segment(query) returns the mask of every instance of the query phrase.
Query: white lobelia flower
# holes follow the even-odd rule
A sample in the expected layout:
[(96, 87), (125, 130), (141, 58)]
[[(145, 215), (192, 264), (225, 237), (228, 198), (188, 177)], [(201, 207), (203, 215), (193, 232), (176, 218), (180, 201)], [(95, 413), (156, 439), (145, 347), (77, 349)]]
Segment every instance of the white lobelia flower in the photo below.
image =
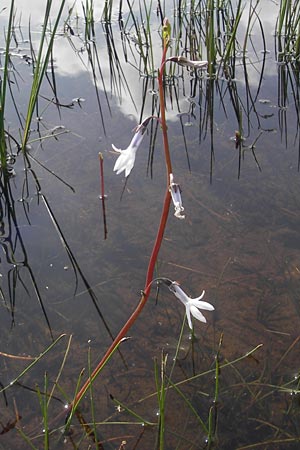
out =
[(167, 61), (170, 61), (175, 62), (180, 65), (186, 67), (190, 67), (190, 68), (203, 70), (203, 69), (207, 68), (208, 62), (209, 61), (190, 60), (187, 58), (183, 56), (174, 56), (167, 59)]
[(189, 327), (191, 329), (193, 328), (192, 324), (191, 315), (200, 321), (206, 323), (206, 319), (201, 312), (200, 309), (211, 311), (214, 311), (214, 306), (209, 303), (201, 300), (205, 294), (204, 289), (200, 296), (194, 299), (190, 297), (184, 292), (176, 281), (168, 283), (168, 287), (181, 302), (185, 305), (187, 318)]
[(171, 195), (175, 210), (175, 214), (174, 212), (175, 217), (179, 218), (180, 219), (184, 219), (185, 217), (186, 216), (181, 213), (184, 211), (184, 207), (182, 206), (181, 191), (179, 184), (178, 184), (174, 182), (174, 178), (172, 173), (171, 172), (169, 177), (170, 179), (169, 191)]
[(112, 144), (113, 149), (120, 154), (118, 158), (115, 163), (113, 170), (118, 174), (125, 170), (125, 177), (128, 177), (130, 173), (134, 166), (136, 154), (137, 151), (142, 142), (148, 123), (152, 117), (152, 116), (146, 119), (140, 124), (136, 127), (134, 135), (128, 147), (124, 150), (118, 149)]

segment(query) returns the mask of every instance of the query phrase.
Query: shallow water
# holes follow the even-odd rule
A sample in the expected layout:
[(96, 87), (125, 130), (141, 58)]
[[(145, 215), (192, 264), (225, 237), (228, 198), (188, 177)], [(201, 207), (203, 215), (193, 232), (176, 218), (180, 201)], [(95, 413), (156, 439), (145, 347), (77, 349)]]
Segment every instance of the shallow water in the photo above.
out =
[[(233, 450), (266, 441), (264, 448), (297, 448), (299, 408), (298, 390), (300, 261), (299, 256), (299, 141), (297, 115), (299, 103), (291, 88), (300, 75), (296, 72), (287, 84), (288, 100), (283, 108), (278, 84), (283, 72), (275, 62), (274, 21), (269, 12), (271, 3), (264, 1), (261, 11), (269, 53), (262, 54), (259, 35), (256, 49), (260, 58), (249, 53), (249, 58), (260, 59), (256, 66), (247, 65), (252, 95), (256, 96), (264, 57), (264, 77), (254, 107), (250, 106), (249, 123), (245, 113), (243, 123), (246, 137), (242, 151), (236, 148), (233, 138), (238, 125), (225, 84), (193, 79), (192, 74), (185, 75), (185, 91), (180, 77), (176, 80), (180, 102), (180, 116), (175, 101), (167, 107), (168, 128), (174, 173), (181, 186), (186, 218), (182, 222), (173, 216), (172, 207), (157, 267), (157, 275), (177, 280), (193, 298), (206, 289), (206, 299), (215, 306), (215, 313), (206, 312), (207, 324), (195, 323), (195, 340), (191, 337), (186, 324), (172, 378), (174, 384), (206, 371), (210, 372), (178, 386), (204, 421), (213, 405), (215, 382), (215, 356), (222, 336), (219, 358), (221, 365), (240, 357), (259, 345), (264, 344), (253, 355), (220, 370), (218, 403), (214, 412), (217, 426), (215, 448)], [(75, 98), (85, 99), (59, 110), (43, 98), (39, 98), (39, 122), (34, 120), (31, 138), (46, 134), (57, 126), (65, 127), (59, 137), (31, 143), (30, 154), (49, 170), (32, 160), (32, 166), (46, 200), (37, 195), (34, 180), (29, 172), (29, 194), (23, 195), (24, 167), (22, 158), (18, 156), (14, 165), (15, 174), (10, 183), (14, 205), (8, 210), (4, 192), (1, 198), (2, 228), (1, 246), (2, 312), (0, 316), (0, 351), (10, 355), (37, 357), (59, 334), (67, 334), (48, 354), (2, 397), (0, 449), (28, 448), (14, 426), (7, 430), (5, 425), (13, 423), (17, 409), (22, 418), (17, 425), (40, 447), (43, 427), (36, 386), (43, 392), (45, 371), (51, 388), (57, 377), (71, 336), (70, 349), (55, 394), (64, 403), (74, 395), (78, 378), (83, 366), (87, 377), (89, 350), (93, 368), (136, 305), (144, 285), (148, 262), (160, 217), (165, 187), (162, 139), (158, 128), (151, 178), (147, 170), (148, 150), (152, 133), (146, 135), (121, 199), (125, 177), (112, 173), (116, 156), (111, 150), (111, 144), (126, 149), (141, 115), (149, 116), (156, 86), (150, 79), (144, 114), (141, 113), (144, 79), (130, 64), (125, 65), (117, 23), (113, 23), (114, 40), (130, 91), (122, 85), (121, 93), (112, 88), (103, 27), (99, 20), (95, 25), (97, 47), (104, 76), (106, 93), (98, 74), (101, 115), (87, 55), (74, 52), (69, 40), (79, 45), (81, 37), (61, 36), (56, 39), (55, 64), (56, 87), (60, 103), (70, 105)], [(120, 448), (122, 440), (127, 441), (127, 448), (157, 448), (157, 427), (113, 423), (136, 420), (128, 413), (117, 411), (110, 394), (147, 421), (156, 422), (158, 411), (153, 360), (160, 364), (162, 350), (167, 356), (167, 374), (171, 370), (183, 319), (184, 307), (162, 286), (156, 303), (154, 290), (141, 316), (130, 331), (130, 339), (121, 345), (121, 354), (116, 353), (94, 385), (95, 415), (100, 439), (105, 449)], [(173, 389), (168, 392), (166, 407), (166, 449), (205, 448), (206, 435), (180, 395)], [(18, 56), (13, 56), (19, 89), (15, 91), (19, 109), (24, 114), (31, 77), (31, 66)], [(1, 382), (4, 387), (31, 362), (3, 356), (0, 360)], [(100, 196), (99, 152), (103, 152), (108, 236), (105, 241)], [(79, 445), (82, 429), (75, 419), (71, 436), (67, 437), (63, 448), (86, 448), (91, 441), (87, 438)], [(7, 125), (11, 133), (18, 134), (19, 123), (10, 101), (7, 110)], [(237, 71), (237, 84), (243, 105), (248, 105), (242, 65)], [(50, 424), (63, 407), (61, 402), (52, 399), (49, 415)], [(212, 91), (214, 95), (213, 117), (203, 120), (207, 111), (205, 101)], [(80, 409), (87, 420), (92, 420), (88, 394)], [(53, 448), (62, 448), (62, 437), (58, 431), (53, 438)], [(41, 94), (51, 99), (53, 94), (45, 82)], [(39, 27), (38, 10), (33, 7), (33, 25)], [(192, 99), (188, 90), (196, 85), (196, 93)], [(191, 172), (188, 168), (184, 138), (187, 146)], [(79, 30), (85, 25), (79, 18)], [(1, 24), (6, 22), (2, 12)]]

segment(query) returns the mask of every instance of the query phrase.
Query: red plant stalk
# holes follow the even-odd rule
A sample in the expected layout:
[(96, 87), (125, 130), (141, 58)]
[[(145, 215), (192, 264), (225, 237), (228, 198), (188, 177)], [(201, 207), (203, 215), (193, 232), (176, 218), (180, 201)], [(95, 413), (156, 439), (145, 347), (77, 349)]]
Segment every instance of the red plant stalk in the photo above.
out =
[(103, 156), (101, 152), (99, 152), (100, 170), (100, 178), (101, 182), (100, 186), (101, 190), (100, 198), (102, 202), (102, 213), (103, 217), (104, 235), (104, 239), (108, 238), (107, 237), (107, 230), (106, 213), (105, 202), (106, 198), (104, 184), (104, 177), (103, 160)]
[(170, 35), (170, 29), (169, 31), (170, 26), (167, 19), (165, 19), (163, 29), (163, 52), (161, 64), (158, 76), (159, 96), (160, 101), (161, 117), (161, 123), (163, 138), (164, 149), (165, 155), (165, 159), (167, 174), (167, 187), (169, 187), (170, 179), (170, 173), (172, 173), (172, 167), (170, 155), (168, 137), (166, 120), (165, 113), (165, 101), (163, 81), (164, 71), (168, 46)]
[(67, 408), (67, 412), (75, 411), (81, 400), (99, 373), (122, 340), (127, 334), (129, 330), (142, 311), (148, 299), (150, 293), (152, 280), (159, 251), (161, 246), (168, 217), (171, 197), (169, 190), (170, 174), (172, 170), (168, 139), (167, 128), (165, 114), (165, 103), (163, 83), (163, 74), (169, 39), (169, 25), (165, 19), (164, 27), (168, 27), (163, 39), (163, 51), (161, 65), (158, 78), (158, 82), (161, 110), (161, 124), (163, 136), (163, 140), (167, 175), (167, 186), (159, 226), (149, 262), (147, 272), (145, 286), (140, 300), (136, 308), (104, 354), (101, 360)]

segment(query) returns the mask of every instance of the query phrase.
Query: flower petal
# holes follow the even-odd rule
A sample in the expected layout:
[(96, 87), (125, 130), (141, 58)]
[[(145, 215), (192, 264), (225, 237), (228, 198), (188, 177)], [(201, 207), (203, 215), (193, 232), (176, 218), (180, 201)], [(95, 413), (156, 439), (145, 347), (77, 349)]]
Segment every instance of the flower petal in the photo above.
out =
[(204, 289), (200, 296), (196, 298), (191, 298), (184, 292), (176, 281), (172, 281), (168, 279), (168, 283), (167, 284), (172, 293), (185, 305), (187, 319), (189, 327), (191, 330), (193, 327), (191, 318), (191, 314), (198, 320), (202, 322), (206, 323), (206, 319), (199, 309), (203, 309), (205, 310), (212, 311), (215, 309), (214, 306), (207, 302), (201, 300), (205, 294)]
[(119, 153), (123, 152), (121, 151), (123, 150), (116, 148), (118, 147), (113, 146), (115, 145), (113, 143), (112, 146), (113, 150)]
[(180, 288), (179, 284), (175, 281), (169, 286), (169, 288), (173, 293), (183, 304), (187, 304), (190, 299), (184, 291)]
[(121, 153), (117, 159), (115, 163), (114, 168), (113, 170), (117, 172), (117, 174), (121, 173), (126, 167), (126, 154), (124, 154), (124, 151), (121, 151)]
[(129, 148), (125, 150), (121, 150), (120, 154), (118, 158), (115, 163), (113, 171), (114, 170), (118, 174), (119, 174), (123, 171), (125, 171), (125, 176), (127, 177), (130, 173), (134, 165), (136, 152), (136, 149), (133, 149)]
[(202, 313), (198, 310), (196, 306), (192, 305), (190, 305), (190, 310), (192, 315), (198, 320), (202, 322), (206, 323), (206, 319)]
[(130, 174), (132, 169), (133, 169), (135, 158), (134, 158), (132, 162), (129, 165), (128, 163), (125, 169), (125, 177), (127, 178)]
[(191, 299), (189, 302), (189, 303), (197, 308), (199, 308), (205, 310), (213, 311), (215, 309), (214, 306), (207, 302), (198, 300), (196, 299)]
[(128, 177), (130, 173), (134, 166), (135, 161), (136, 153), (143, 139), (146, 129), (146, 127), (141, 123), (137, 128), (129, 145), (125, 150), (118, 149), (112, 144), (113, 149), (120, 154), (118, 158), (115, 163), (113, 170), (118, 174), (125, 170), (125, 177)]
[(208, 61), (191, 61), (191, 65), (195, 67), (195, 68), (202, 69), (207, 67), (208, 63)]
[(184, 211), (184, 207), (182, 206), (181, 191), (179, 184), (175, 183), (174, 181), (174, 177), (172, 173), (170, 173), (169, 178), (170, 182), (169, 187), (169, 191), (171, 195), (173, 203), (175, 210), (175, 214), (174, 212), (175, 217), (180, 218), (178, 219), (183, 219), (186, 217), (181, 213)]
[(205, 290), (203, 290), (200, 296), (192, 300), (200, 300), (204, 297), (205, 293)]
[(141, 126), (138, 126), (137, 130), (134, 135), (132, 139), (128, 148), (134, 148), (138, 149), (144, 137), (144, 136), (146, 129), (144, 126), (140, 125)]
[(187, 303), (186, 305), (186, 315), (188, 323), (190, 329), (194, 329), (193, 328), (191, 317), (191, 312), (190, 307)]
[(177, 63), (182, 66), (189, 67), (197, 69), (203, 69), (207, 67), (208, 63), (208, 61), (202, 60), (204, 61), (195, 60), (191, 60), (183, 56), (174, 56), (169, 58), (168, 57), (167, 61), (172, 61)]

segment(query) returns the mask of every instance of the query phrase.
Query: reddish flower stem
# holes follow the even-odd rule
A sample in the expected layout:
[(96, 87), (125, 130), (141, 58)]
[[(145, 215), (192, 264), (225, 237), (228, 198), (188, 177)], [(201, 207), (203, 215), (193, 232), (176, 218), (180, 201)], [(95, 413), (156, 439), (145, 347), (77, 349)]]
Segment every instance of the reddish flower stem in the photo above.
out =
[(163, 209), (157, 235), (149, 262), (145, 286), (140, 300), (137, 306), (110, 346), (106, 351), (104, 355), (90, 376), (76, 395), (73, 401), (69, 406), (67, 411), (69, 411), (76, 408), (85, 394), (91, 384), (95, 379), (101, 370), (123, 338), (127, 335), (128, 331), (142, 311), (148, 299), (151, 288), (151, 283), (153, 279), (153, 275), (157, 258), (160, 248), (168, 216), (170, 201), (170, 194), (167, 189), (165, 197)]
[(104, 183), (104, 172), (103, 163), (104, 165), (103, 157), (102, 153), (99, 152), (100, 172), (100, 184), (101, 192), (100, 197), (102, 204), (103, 223), (104, 229), (104, 239), (108, 238), (107, 237), (107, 227), (106, 216), (105, 199), (106, 199)]
[(164, 72), (166, 57), (168, 46), (167, 44), (164, 44), (164, 48), (163, 53), (161, 65), (158, 76), (159, 94), (161, 114), (161, 123), (163, 138), (164, 149), (165, 155), (165, 160), (167, 172), (167, 186), (169, 186), (169, 177), (172, 172), (172, 167), (170, 155), (168, 136), (167, 129), (165, 113), (165, 101), (163, 81)]
[(161, 246), (168, 217), (171, 197), (169, 190), (169, 178), (172, 168), (169, 147), (166, 121), (165, 114), (165, 102), (163, 82), (163, 74), (168, 46), (168, 42), (164, 39), (164, 47), (162, 57), (161, 65), (158, 77), (158, 82), (161, 113), (161, 122), (167, 177), (167, 184), (162, 212), (160, 222), (155, 241), (149, 261), (144, 289), (140, 300), (136, 308), (104, 354), (101, 360), (96, 367), (77, 394), (72, 402), (68, 405), (67, 412), (75, 411), (86, 392), (119, 344), (126, 335), (131, 327), (142, 311), (148, 299), (151, 289), (151, 285), (153, 278), (154, 271), (159, 251)]

